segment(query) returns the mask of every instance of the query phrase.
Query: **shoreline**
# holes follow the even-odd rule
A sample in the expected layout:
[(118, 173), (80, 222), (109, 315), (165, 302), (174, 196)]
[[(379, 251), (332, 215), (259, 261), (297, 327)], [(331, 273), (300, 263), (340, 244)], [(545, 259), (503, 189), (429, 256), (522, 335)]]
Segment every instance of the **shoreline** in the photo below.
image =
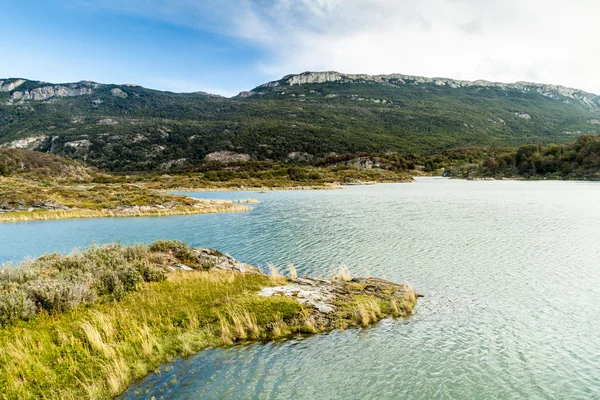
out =
[[(24, 320), (7, 320), (0, 309), (0, 381), (0, 392), (10, 398), (44, 397), (52, 399), (81, 397), (113, 398), (123, 393), (132, 383), (145, 377), (175, 357), (188, 356), (211, 346), (230, 346), (237, 343), (266, 342), (299, 334), (309, 335), (357, 326), (368, 326), (388, 317), (404, 317), (410, 315), (418, 297), (412, 286), (373, 278), (352, 278), (346, 269), (340, 269), (331, 280), (298, 275), (291, 266), (287, 277), (273, 267), (269, 276), (257, 268), (238, 261), (227, 255), (208, 248), (191, 248), (180, 241), (159, 241), (149, 245), (122, 246), (118, 244), (92, 247), (71, 255), (50, 255), (13, 268), (27, 268), (40, 272), (25, 282), (12, 282), (10, 276), (0, 273), (0, 285), (13, 285), (13, 291), (24, 285), (23, 290), (37, 282), (48, 284), (59, 277), (64, 265), (81, 264), (81, 268), (93, 271), (129, 268), (128, 276), (143, 267), (138, 262), (146, 260), (142, 271), (145, 277), (127, 293), (114, 297), (117, 292), (64, 309), (60, 308), (39, 309), (37, 314)], [(78, 275), (73, 275), (68, 285), (78, 285)], [(17, 295), (0, 291), (0, 297)]]
[(242, 212), (251, 210), (252, 208), (243, 204), (254, 204), (259, 202), (255, 200), (247, 200), (240, 202), (235, 202), (224, 200), (199, 200), (198, 206), (179, 207), (171, 209), (145, 206), (116, 209), (102, 209), (98, 210), (88, 209), (50, 210), (14, 211), (5, 212), (0, 214), (0, 223), (59, 220), (74, 219), (101, 218), (121, 218), (175, 216), (218, 213), (227, 212)]

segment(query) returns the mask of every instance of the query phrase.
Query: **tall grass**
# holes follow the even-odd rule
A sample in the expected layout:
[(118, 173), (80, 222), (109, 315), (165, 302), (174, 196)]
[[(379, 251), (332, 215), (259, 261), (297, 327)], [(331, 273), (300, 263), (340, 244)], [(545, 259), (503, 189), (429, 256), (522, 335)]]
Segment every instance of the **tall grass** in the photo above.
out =
[(123, 217), (166, 216), (204, 214), (224, 212), (240, 212), (250, 210), (250, 207), (241, 204), (225, 201), (213, 201), (211, 202), (202, 203), (198, 206), (182, 206), (171, 209), (161, 209), (155, 208), (146, 210), (134, 209), (129, 210), (125, 209), (102, 209), (98, 210), (84, 209), (58, 210), (19, 211), (0, 214), (0, 222), (20, 222), (40, 220), (52, 220), (82, 218)]
[(170, 274), (167, 281), (141, 284), (138, 291), (131, 293), (119, 301), (104, 302), (76, 308), (55, 315), (39, 314), (33, 319), (5, 326), (0, 332), (0, 399), (38, 398), (56, 399), (83, 398), (110, 398), (122, 392), (133, 380), (144, 376), (174, 356), (190, 354), (209, 346), (228, 345), (240, 340), (274, 337), (289, 333), (282, 326), (296, 326), (295, 331), (303, 330), (294, 320), (303, 308), (293, 300), (284, 297), (262, 298), (255, 294), (262, 288), (271, 284), (269, 277), (255, 274), (238, 274), (217, 270), (208, 272), (200, 271)]
[[(409, 314), (416, 301), (414, 290), (374, 279), (335, 282), (336, 290), (342, 294), (336, 302), (336, 311), (325, 318), (314, 309), (300, 304), (295, 299), (283, 296), (265, 297), (257, 295), (262, 288), (290, 282), (272, 265), (272, 275), (238, 273), (214, 269), (205, 271), (200, 259), (194, 260), (194, 253), (185, 243), (174, 241), (159, 241), (149, 245), (123, 246), (119, 244), (96, 246), (67, 255), (51, 254), (17, 265), (8, 265), (0, 268), (0, 399), (109, 399), (121, 393), (133, 380), (143, 377), (174, 357), (188, 355), (210, 346), (230, 345), (243, 340), (267, 340), (299, 333), (314, 333), (335, 327), (367, 325), (387, 316)], [(198, 270), (164, 272), (170, 265), (184, 262)], [(377, 288), (375, 295), (368, 292), (367, 288)]]

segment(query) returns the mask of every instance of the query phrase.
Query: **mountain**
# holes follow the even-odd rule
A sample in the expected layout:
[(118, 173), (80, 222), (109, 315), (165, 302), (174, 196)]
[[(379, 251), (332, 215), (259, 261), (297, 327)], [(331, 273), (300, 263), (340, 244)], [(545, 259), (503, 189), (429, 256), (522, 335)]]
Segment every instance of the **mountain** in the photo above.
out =
[(331, 153), (365, 152), (397, 152), (403, 154), (430, 154), (457, 146), (517, 146), (530, 143), (561, 143), (575, 140), (580, 133), (600, 133), (600, 96), (560, 86), (521, 82), (511, 84), (399, 75), (353, 75), (334, 72), (306, 72), (264, 84), (230, 99), (204, 93), (175, 93), (152, 90), (135, 85), (109, 85), (90, 82), (56, 84), (12, 78), (0, 80), (0, 146), (32, 149), (68, 156), (108, 170), (156, 170), (201, 163), (207, 157), (212, 160), (308, 160)]

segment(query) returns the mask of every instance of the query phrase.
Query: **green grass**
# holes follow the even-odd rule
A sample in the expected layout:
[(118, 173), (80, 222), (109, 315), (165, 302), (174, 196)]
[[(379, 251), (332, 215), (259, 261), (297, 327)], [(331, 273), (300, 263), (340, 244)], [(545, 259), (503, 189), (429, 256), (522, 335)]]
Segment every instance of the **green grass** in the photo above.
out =
[[(121, 246), (117, 245), (96, 246), (70, 255), (53, 254), (0, 270), (0, 289), (3, 297), (0, 308), (0, 399), (109, 399), (121, 393), (135, 380), (143, 377), (174, 357), (190, 355), (209, 346), (225, 346), (249, 340), (271, 340), (297, 334), (310, 334), (332, 329), (371, 324), (383, 317), (408, 315), (416, 302), (414, 290), (372, 278), (358, 282), (342, 280), (337, 287), (343, 294), (337, 302), (337, 311), (326, 317), (288, 297), (264, 297), (257, 294), (264, 287), (285, 284), (289, 278), (255, 273), (242, 274), (214, 269), (194, 257), (194, 251), (182, 242), (160, 241), (150, 245)], [(192, 267), (194, 271), (168, 271), (168, 267), (183, 262)], [(401, 287), (408, 290), (400, 298), (396, 295)]]

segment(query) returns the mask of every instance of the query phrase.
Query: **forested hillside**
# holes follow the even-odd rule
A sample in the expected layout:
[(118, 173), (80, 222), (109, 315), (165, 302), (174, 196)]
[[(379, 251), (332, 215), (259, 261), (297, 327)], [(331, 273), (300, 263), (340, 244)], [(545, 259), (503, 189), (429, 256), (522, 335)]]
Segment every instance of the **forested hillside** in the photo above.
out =
[(530, 84), (502, 84), (408, 77), (403, 75), (373, 76), (330, 73), (305, 73), (269, 83), (231, 99), (200, 93), (182, 94), (156, 91), (133, 85), (104, 85), (91, 82), (56, 84), (14, 79), (0, 80), (0, 145), (40, 150), (81, 160), (101, 168), (117, 171), (167, 170), (172, 168), (199, 165), (209, 153), (228, 151), (255, 160), (309, 162), (333, 152), (339, 154), (363, 152), (390, 153), (424, 156), (463, 146), (518, 146), (526, 144), (572, 142), (582, 133), (600, 133), (600, 97), (587, 93), (557, 86)]

